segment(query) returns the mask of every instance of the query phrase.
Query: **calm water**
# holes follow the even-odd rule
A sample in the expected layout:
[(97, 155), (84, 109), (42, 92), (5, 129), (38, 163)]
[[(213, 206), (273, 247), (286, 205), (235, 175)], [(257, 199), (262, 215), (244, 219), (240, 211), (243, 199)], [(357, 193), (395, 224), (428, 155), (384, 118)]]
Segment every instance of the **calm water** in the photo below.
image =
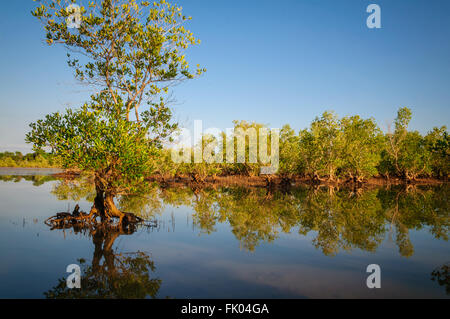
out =
[[(126, 211), (137, 213), (149, 220), (146, 225), (126, 232), (115, 229), (94, 232), (80, 229), (52, 230), (43, 221), (57, 212), (72, 210), (76, 203), (85, 211), (89, 211), (94, 194), (90, 184), (82, 180), (66, 182), (43, 176), (0, 176), (0, 298), (88, 297), (225, 298), (334, 298), (357, 297), (380, 298), (405, 297), (448, 298), (450, 249), (448, 241), (450, 221), (449, 217), (448, 186), (408, 189), (398, 188), (370, 190), (357, 194), (342, 190), (295, 188), (288, 193), (268, 192), (263, 189), (222, 188), (202, 190), (149, 188), (145, 195), (120, 199), (118, 204)], [(70, 264), (80, 264), (83, 270), (82, 290), (68, 290), (65, 284), (66, 268)], [(366, 266), (377, 263), (381, 268), (381, 289), (368, 289), (366, 285)]]

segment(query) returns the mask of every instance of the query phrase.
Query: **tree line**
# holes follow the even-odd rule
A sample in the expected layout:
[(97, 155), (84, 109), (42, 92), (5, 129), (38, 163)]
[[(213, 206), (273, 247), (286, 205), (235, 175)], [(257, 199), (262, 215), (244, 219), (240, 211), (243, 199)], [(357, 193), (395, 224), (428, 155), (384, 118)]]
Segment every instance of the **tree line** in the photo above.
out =
[[(363, 182), (372, 177), (399, 178), (409, 182), (422, 177), (430, 177), (447, 180), (450, 170), (450, 141), (446, 126), (435, 127), (425, 135), (408, 128), (412, 115), (411, 110), (405, 107), (399, 109), (392, 129), (385, 133), (380, 129), (373, 118), (365, 119), (357, 115), (339, 118), (334, 112), (324, 112), (321, 116), (314, 119), (308, 128), (302, 130), (297, 133), (287, 124), (280, 130), (279, 147), (279, 168), (276, 174), (287, 179), (298, 176), (317, 181), (339, 182), (344, 181)], [(249, 163), (249, 137), (240, 142), (245, 144), (246, 163), (208, 162), (196, 163), (176, 163), (172, 160), (170, 150), (162, 149), (151, 166), (153, 171), (164, 176), (174, 176), (192, 173), (202, 179), (208, 176), (220, 176), (237, 175), (258, 176), (263, 165), (259, 160), (254, 163)], [(219, 148), (212, 155), (219, 152), (226, 153), (226, 133), (219, 138), (209, 135), (202, 136), (202, 150), (213, 140)], [(243, 129), (254, 128), (256, 132), (265, 125), (234, 120), (234, 129)], [(235, 148), (241, 147), (234, 144)]]
[(0, 167), (17, 167), (40, 168), (46, 168), (61, 167), (61, 163), (58, 158), (49, 153), (41, 152), (35, 152), (26, 154), (22, 154), (20, 151), (13, 152), (4, 151), (6, 152), (0, 152)]
[[(357, 115), (340, 118), (333, 112), (324, 112), (320, 117), (316, 117), (308, 127), (296, 133), (288, 124), (280, 130), (279, 153), (279, 167), (277, 175), (287, 179), (298, 176), (317, 181), (326, 181), (337, 182), (344, 181), (363, 182), (372, 177), (395, 178), (411, 181), (421, 177), (443, 179), (447, 180), (450, 170), (450, 140), (446, 126), (435, 127), (425, 135), (407, 128), (413, 114), (407, 107), (399, 109), (392, 129), (385, 133), (380, 129), (373, 118), (364, 119)], [(250, 143), (248, 137), (241, 142), (245, 143), (245, 163), (210, 162), (194, 163), (193, 157), (191, 163), (177, 163), (172, 160), (172, 153), (168, 147), (153, 151), (153, 155), (146, 164), (146, 176), (157, 175), (172, 177), (187, 175), (197, 176), (197, 179), (202, 180), (209, 176), (260, 176), (261, 167), (265, 165), (258, 160), (254, 163), (249, 162)], [(8, 152), (0, 153), (0, 167), (61, 167), (61, 160), (51, 154), (42, 151), (23, 155), (19, 152)], [(211, 154), (222, 152), (225, 159), (227, 135), (223, 132), (220, 139), (210, 135), (203, 136), (201, 148), (203, 152), (212, 141), (221, 148)], [(257, 132), (265, 125), (234, 120), (234, 129), (247, 130), (252, 127)], [(234, 148), (240, 148), (239, 143), (235, 143)], [(72, 163), (71, 168), (76, 168), (76, 164)]]

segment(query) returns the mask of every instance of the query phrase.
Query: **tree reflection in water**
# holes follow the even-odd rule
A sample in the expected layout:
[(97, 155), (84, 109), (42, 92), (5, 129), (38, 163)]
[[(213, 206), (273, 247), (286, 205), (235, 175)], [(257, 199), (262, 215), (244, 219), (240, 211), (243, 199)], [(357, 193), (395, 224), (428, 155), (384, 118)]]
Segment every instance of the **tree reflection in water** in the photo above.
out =
[[(408, 186), (396, 186), (357, 190), (302, 186), (293, 188), (286, 192), (261, 188), (225, 187), (192, 188), (186, 187), (160, 188), (155, 185), (141, 191), (140, 195), (124, 196), (118, 199), (121, 209), (132, 212), (145, 219), (152, 218), (162, 213), (167, 205), (178, 207), (185, 206), (193, 209), (192, 222), (196, 229), (200, 229), (200, 234), (210, 234), (215, 232), (219, 223), (227, 223), (243, 249), (253, 252), (260, 244), (274, 241), (283, 233), (297, 232), (302, 235), (313, 235), (312, 244), (326, 255), (333, 256), (344, 250), (360, 249), (364, 251), (375, 252), (386, 237), (397, 245), (400, 256), (409, 257), (414, 254), (414, 248), (410, 239), (409, 231), (426, 229), (434, 238), (447, 241), (450, 226), (448, 197), (449, 189), (448, 185), (414, 187)], [(137, 254), (134, 258), (114, 255), (111, 248), (115, 238), (123, 234), (119, 231), (105, 230), (92, 235), (96, 249), (92, 266), (86, 268), (88, 275), (85, 280), (98, 280), (102, 282), (114, 274), (110, 283), (100, 284), (86, 283), (86, 287), (101, 287), (100, 295), (106, 295), (108, 289), (112, 289), (111, 295), (123, 295), (134, 285), (142, 284), (142, 289), (132, 288), (136, 294), (154, 296), (160, 283), (144, 275), (146, 269), (153, 272), (153, 263), (141, 254)], [(83, 197), (92, 200), (93, 192), (89, 183), (81, 181), (62, 181), (52, 191), (61, 199), (71, 199), (78, 200)], [(446, 272), (434, 272), (434, 277), (439, 283), (448, 282), (448, 267)], [(99, 259), (102, 254), (105, 258), (104, 266), (99, 266)], [(125, 265), (133, 270), (127, 272), (122, 268), (116, 269)], [(55, 291), (62, 293), (62, 282)], [(120, 281), (126, 283), (122, 287)]]
[(450, 263), (447, 263), (442, 266), (441, 267), (436, 269), (432, 272), (431, 277), (432, 280), (437, 282), (440, 286), (444, 286), (446, 290), (446, 294), (450, 296)]
[(45, 297), (50, 299), (71, 298), (117, 298), (121, 299), (130, 298), (134, 299), (139, 298), (155, 298), (161, 285), (161, 279), (150, 278), (155, 269), (155, 266), (149, 255), (143, 252), (125, 253), (119, 253), (113, 249), (113, 244), (118, 237), (124, 235), (130, 235), (134, 233), (136, 229), (131, 225), (126, 228), (123, 226), (100, 225), (95, 227), (87, 226), (81, 223), (72, 226), (75, 233), (83, 233), (91, 238), (95, 248), (91, 265), (87, 264), (86, 260), (82, 259), (78, 260), (82, 268), (81, 281), (81, 289), (68, 289), (66, 283), (66, 279), (62, 277), (54, 288), (44, 293)]
[[(242, 248), (252, 251), (263, 242), (271, 242), (278, 238), (281, 233), (297, 232), (302, 235), (314, 234), (313, 245), (327, 255), (334, 255), (342, 250), (349, 251), (356, 248), (371, 252), (375, 251), (386, 237), (395, 242), (402, 256), (407, 257), (414, 255), (414, 250), (408, 234), (412, 230), (427, 229), (435, 238), (447, 241), (450, 226), (448, 197), (450, 188), (446, 185), (417, 187), (396, 186), (359, 190), (301, 186), (291, 189), (287, 192), (269, 190), (261, 188), (227, 187), (190, 188), (186, 187), (160, 188), (155, 185), (142, 190), (139, 195), (119, 197), (119, 206), (122, 210), (132, 212), (145, 219), (153, 218), (164, 211), (166, 205), (177, 207), (185, 206), (193, 208), (192, 221), (201, 234), (210, 234), (215, 232), (218, 223), (228, 223), (234, 236), (240, 241)], [(60, 199), (80, 200), (82, 198), (92, 201), (95, 194), (90, 183), (78, 180), (62, 181), (54, 188), (53, 193)]]
[(17, 183), (22, 181), (22, 180), (34, 182), (33, 183), (34, 186), (40, 186), (47, 182), (56, 180), (57, 178), (52, 176), (42, 175), (25, 175), (21, 176), (17, 175), (0, 175), (0, 181), (9, 182), (13, 182)]
[(218, 223), (228, 222), (234, 235), (240, 242), (242, 248), (252, 251), (261, 243), (274, 241), (282, 233), (290, 233), (296, 231), (301, 235), (314, 234), (313, 245), (327, 255), (335, 255), (341, 250), (359, 249), (373, 252), (377, 249), (386, 236), (395, 241), (402, 256), (408, 257), (415, 253), (409, 238), (409, 231), (425, 228), (436, 238), (447, 241), (450, 223), (448, 201), (448, 186), (409, 189), (400, 186), (396, 187), (371, 189), (363, 191), (353, 191), (346, 189), (339, 189), (299, 187), (292, 190), (288, 193), (278, 192), (269, 193), (264, 189), (232, 188), (221, 188), (217, 190), (211, 188), (194, 191), (187, 189), (163, 189), (160, 195), (165, 204), (190, 206), (194, 210), (193, 221), (202, 233), (211, 234)]

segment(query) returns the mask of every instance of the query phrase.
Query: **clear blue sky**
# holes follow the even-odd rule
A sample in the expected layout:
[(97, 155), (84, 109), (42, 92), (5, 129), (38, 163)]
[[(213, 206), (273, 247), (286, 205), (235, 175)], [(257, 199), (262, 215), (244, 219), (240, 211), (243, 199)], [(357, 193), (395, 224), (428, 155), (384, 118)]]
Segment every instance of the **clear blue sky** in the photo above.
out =
[[(178, 102), (175, 106), (175, 118), (188, 127), (197, 119), (203, 120), (205, 127), (228, 128), (235, 119), (262, 122), (276, 128), (288, 123), (297, 131), (308, 126), (314, 117), (326, 110), (334, 110), (340, 115), (360, 114), (364, 117), (374, 117), (383, 129), (393, 120), (399, 107), (408, 105), (413, 111), (412, 128), (425, 133), (434, 126), (449, 125), (450, 105), (450, 0), (282, 0), (278, 1), (234, 0), (183, 0), (178, 2), (193, 19), (187, 26), (203, 41), (201, 45), (187, 52), (191, 65), (199, 63), (209, 70), (202, 78), (185, 83), (173, 89)], [(50, 47), (43, 43), (44, 33), (39, 22), (29, 13), (36, 4), (31, 0), (2, 1), (0, 13), (0, 109), (0, 150), (30, 150), (23, 141), (29, 123), (53, 111), (62, 110), (68, 106), (77, 107), (88, 98), (88, 89), (76, 84), (66, 63), (64, 48)], [(366, 7), (372, 3), (379, 4), (382, 10), (382, 29), (368, 29), (366, 25)]]

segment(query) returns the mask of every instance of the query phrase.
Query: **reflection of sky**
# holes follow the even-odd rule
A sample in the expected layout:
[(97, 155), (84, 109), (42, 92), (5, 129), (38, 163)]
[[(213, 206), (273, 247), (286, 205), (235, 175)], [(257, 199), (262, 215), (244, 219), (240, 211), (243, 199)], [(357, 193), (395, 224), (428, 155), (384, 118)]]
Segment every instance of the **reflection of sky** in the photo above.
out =
[[(142, 229), (130, 236), (120, 236), (113, 246), (124, 252), (144, 251), (150, 253), (156, 267), (155, 276), (163, 281), (158, 297), (194, 298), (201, 297), (269, 298), (284, 297), (288, 298), (345, 297), (445, 297), (444, 288), (429, 279), (433, 269), (449, 261), (449, 247), (447, 242), (433, 239), (427, 230), (409, 231), (415, 252), (411, 258), (400, 257), (396, 244), (389, 241), (388, 236), (374, 254), (357, 250), (339, 253), (334, 257), (324, 256), (311, 242), (315, 235), (299, 236), (294, 229), (291, 234), (282, 234), (272, 243), (262, 243), (251, 253), (240, 249), (239, 241), (233, 235), (228, 224), (218, 224), (216, 232), (207, 235), (192, 227), (191, 208), (185, 207), (176, 208), (167, 207), (163, 215), (157, 218), (164, 220), (160, 230), (151, 232)], [(55, 182), (46, 183), (38, 188), (28, 181), (0, 183), (0, 255), (0, 297), (43, 297), (42, 293), (57, 285), (58, 279), (66, 276), (65, 269), (68, 264), (76, 263), (79, 258), (91, 260), (93, 252), (91, 239), (65, 231), (51, 231), (42, 222), (57, 211), (66, 211), (69, 203), (73, 209), (75, 202), (58, 201), (50, 192)], [(371, 263), (380, 264), (382, 271), (382, 290), (367, 290), (365, 283), (367, 276), (365, 269)], [(86, 210), (91, 206), (86, 202), (80, 202), (81, 209)], [(175, 219), (175, 231), (172, 230), (171, 219), (172, 212)]]

